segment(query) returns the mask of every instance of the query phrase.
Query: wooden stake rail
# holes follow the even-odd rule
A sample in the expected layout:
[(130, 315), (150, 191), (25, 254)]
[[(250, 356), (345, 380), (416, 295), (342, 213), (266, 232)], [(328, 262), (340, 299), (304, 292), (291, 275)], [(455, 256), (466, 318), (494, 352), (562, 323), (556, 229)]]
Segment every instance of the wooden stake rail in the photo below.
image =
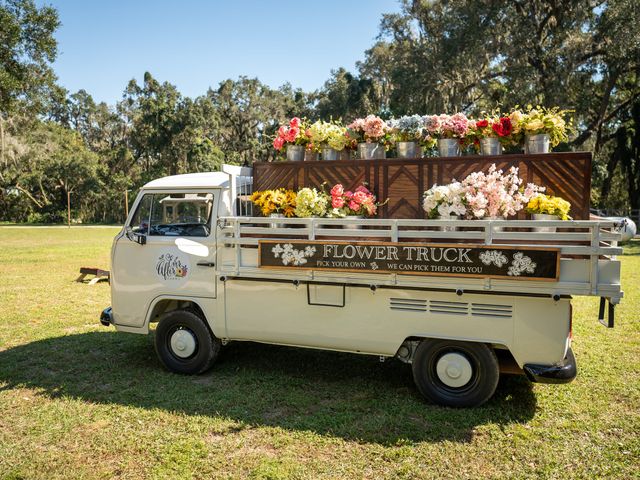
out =
[[(390, 199), (380, 210), (378, 218), (404, 218), (417, 219), (426, 218), (421, 206), (423, 192), (435, 184), (441, 185), (456, 180), (461, 180), (472, 172), (486, 171), (494, 162), (498, 168), (505, 170), (513, 166), (519, 168), (520, 177), (526, 182), (547, 187), (547, 192), (562, 197), (572, 204), (571, 215), (575, 220), (589, 220), (592, 154), (587, 151), (530, 155), (521, 154), (492, 156), (435, 157), (417, 159), (388, 159), (302, 162), (256, 162), (253, 166), (253, 180), (254, 190), (262, 190), (282, 187), (294, 189), (305, 187), (319, 187), (326, 182), (329, 187), (340, 182), (348, 189), (353, 189), (363, 183), (368, 184), (379, 200)], [(528, 217), (522, 212), (517, 218), (523, 219)]]

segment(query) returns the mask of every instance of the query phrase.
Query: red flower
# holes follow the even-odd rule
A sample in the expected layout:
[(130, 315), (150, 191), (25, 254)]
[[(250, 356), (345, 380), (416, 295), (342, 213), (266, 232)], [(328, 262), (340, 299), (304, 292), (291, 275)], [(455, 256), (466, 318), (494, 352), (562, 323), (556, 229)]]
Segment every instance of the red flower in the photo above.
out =
[(488, 126), (488, 121), (489, 120), (486, 119), (482, 120), (476, 121), (476, 128), (483, 128)]
[(511, 121), (509, 117), (501, 117), (498, 123), (492, 124), (492, 128), (495, 133), (500, 137), (506, 137), (512, 133), (512, 126)]

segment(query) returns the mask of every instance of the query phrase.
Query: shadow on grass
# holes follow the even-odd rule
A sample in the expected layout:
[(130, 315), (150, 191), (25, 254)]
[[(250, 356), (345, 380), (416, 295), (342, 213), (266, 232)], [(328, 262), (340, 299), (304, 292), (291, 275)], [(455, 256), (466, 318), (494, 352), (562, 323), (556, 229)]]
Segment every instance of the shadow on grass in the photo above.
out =
[(391, 444), (447, 440), (466, 443), (471, 440), (476, 426), (491, 423), (502, 425), (525, 422), (534, 416), (536, 401), (530, 382), (520, 377), (507, 377), (502, 380), (494, 397), (485, 406), (473, 409), (452, 409), (425, 404), (413, 384), (410, 367), (395, 360), (380, 364), (375, 357), (238, 342), (229, 344), (211, 371), (199, 376), (183, 376), (166, 372), (156, 359), (151, 337), (119, 334), (112, 332), (92, 332), (37, 341), (0, 352), (0, 382), (6, 383), (3, 390), (19, 387), (39, 389), (49, 397), (69, 396), (93, 402), (110, 403), (202, 415), (219, 416), (239, 422), (242, 428), (267, 425), (292, 430), (302, 430), (370, 443)]

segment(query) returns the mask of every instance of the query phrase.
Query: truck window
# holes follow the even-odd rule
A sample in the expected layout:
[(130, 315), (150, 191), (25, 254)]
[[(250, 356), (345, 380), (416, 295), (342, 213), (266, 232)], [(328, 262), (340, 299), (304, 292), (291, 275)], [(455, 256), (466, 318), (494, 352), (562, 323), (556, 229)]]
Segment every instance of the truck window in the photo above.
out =
[(153, 195), (149, 194), (145, 194), (138, 206), (129, 225), (134, 233), (147, 234), (149, 229), (149, 220)]
[(153, 236), (184, 236), (205, 237), (210, 235), (210, 223), (213, 205), (213, 195), (209, 193), (178, 193), (174, 194), (145, 194), (138, 206), (128, 226), (136, 233), (147, 234)]

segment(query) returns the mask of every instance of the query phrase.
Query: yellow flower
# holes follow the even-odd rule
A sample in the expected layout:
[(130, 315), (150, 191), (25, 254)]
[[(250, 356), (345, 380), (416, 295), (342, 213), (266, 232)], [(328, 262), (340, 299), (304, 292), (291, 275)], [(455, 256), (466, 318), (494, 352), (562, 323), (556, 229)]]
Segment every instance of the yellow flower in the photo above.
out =
[(526, 124), (525, 129), (528, 131), (535, 131), (544, 128), (544, 124), (542, 120), (538, 119), (535, 119)]
[(560, 197), (549, 196), (544, 194), (539, 194), (531, 199), (527, 205), (526, 210), (528, 213), (539, 214), (546, 214), (558, 216), (561, 220), (568, 220), (572, 218), (568, 214), (571, 207), (570, 203)]

